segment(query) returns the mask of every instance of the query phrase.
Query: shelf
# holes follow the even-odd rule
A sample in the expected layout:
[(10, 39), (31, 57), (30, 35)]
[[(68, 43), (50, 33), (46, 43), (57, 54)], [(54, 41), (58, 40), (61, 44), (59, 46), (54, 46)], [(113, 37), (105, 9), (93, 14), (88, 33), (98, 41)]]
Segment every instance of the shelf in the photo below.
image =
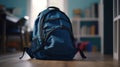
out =
[(80, 21), (98, 21), (98, 18), (80, 18)]
[(100, 19), (96, 18), (73, 18), (75, 19), (71, 19), (71, 21), (98, 21)]
[(120, 19), (120, 15), (119, 15), (113, 19), (115, 20), (113, 21), (116, 21)]
[[(102, 26), (100, 19), (101, 19), (103, 18), (99, 17), (103, 15), (99, 15), (100, 14), (98, 10), (98, 15), (99, 16), (95, 16), (97, 17), (91, 15), (89, 16), (85, 15), (85, 17), (76, 17), (76, 16), (72, 18), (71, 18), (73, 30), (73, 32), (75, 39), (77, 39), (79, 41), (89, 41), (91, 43), (92, 47), (94, 46), (98, 52), (99, 50), (100, 52), (102, 41), (101, 40), (102, 36), (98, 34), (101, 34), (100, 30), (101, 31), (100, 27), (101, 28), (102, 27), (101, 24)], [(94, 6), (95, 5), (91, 6), (92, 7), (90, 8), (89, 9), (91, 9), (92, 10), (92, 9), (91, 8)], [(95, 10), (93, 9), (93, 11)], [(96, 12), (95, 14), (97, 14)]]
[(101, 36), (97, 35), (80, 35), (81, 38), (91, 38), (96, 37), (94, 38), (99, 37)]
[(79, 38), (81, 36), (79, 35), (74, 35), (75, 38)]

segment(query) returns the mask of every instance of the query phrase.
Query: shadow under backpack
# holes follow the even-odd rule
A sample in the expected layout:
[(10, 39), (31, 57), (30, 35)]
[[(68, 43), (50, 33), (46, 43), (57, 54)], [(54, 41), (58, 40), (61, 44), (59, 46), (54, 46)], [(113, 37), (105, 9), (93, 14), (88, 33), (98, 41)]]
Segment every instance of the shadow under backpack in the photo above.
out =
[[(60, 11), (59, 8), (55, 7), (48, 7), (47, 9), (41, 12), (38, 16), (38, 17), (35, 22), (34, 27), (32, 39), (32, 43), (30, 47), (28, 48), (24, 48), (24, 51), (26, 51), (31, 58), (33, 58), (45, 60), (72, 60), (75, 55), (79, 49), (76, 48), (74, 44), (74, 39), (72, 30), (72, 26), (70, 21), (68, 17), (66, 16), (64, 12)], [(82, 58), (86, 58), (83, 53), (82, 51), (82, 54), (80, 50), (80, 52), (82, 57)], [(23, 51), (23, 55), (19, 58), (22, 58), (24, 54), (24, 53)]]

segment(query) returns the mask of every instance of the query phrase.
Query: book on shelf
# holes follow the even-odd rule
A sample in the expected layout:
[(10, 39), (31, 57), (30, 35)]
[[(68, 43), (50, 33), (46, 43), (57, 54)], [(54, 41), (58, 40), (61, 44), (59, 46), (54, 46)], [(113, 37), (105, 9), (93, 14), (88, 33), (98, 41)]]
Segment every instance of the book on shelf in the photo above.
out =
[(85, 36), (83, 35), (87, 35), (88, 32), (87, 31), (88, 27), (85, 25), (81, 27), (80, 31), (80, 35)]
[(80, 34), (81, 36), (90, 35), (96, 35), (97, 34), (96, 31), (96, 26), (94, 25), (89, 26), (85, 25), (81, 27), (80, 30)]
[(98, 8), (98, 3), (94, 3), (93, 5), (92, 3), (91, 10), (92, 17), (98, 17), (98, 13), (99, 9), (98, 11), (99, 6)]
[(98, 10), (99, 11), (98, 3), (93, 3), (95, 4), (92, 4), (90, 8), (86, 8), (85, 11), (85, 17), (90, 18), (98, 18), (98, 12), (99, 14)]
[(91, 16), (90, 8), (86, 8), (85, 11), (85, 16), (86, 18), (90, 18)]
[(95, 28), (96, 30), (95, 25), (91, 25), (90, 28), (90, 35), (95, 35)]

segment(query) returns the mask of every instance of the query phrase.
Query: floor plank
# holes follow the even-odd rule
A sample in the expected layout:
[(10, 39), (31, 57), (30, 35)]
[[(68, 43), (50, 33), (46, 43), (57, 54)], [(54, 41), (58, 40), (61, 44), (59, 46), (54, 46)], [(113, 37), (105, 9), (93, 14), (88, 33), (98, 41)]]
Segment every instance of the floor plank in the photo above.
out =
[(87, 58), (86, 60), (82, 60), (80, 56), (79, 55), (79, 54), (76, 55), (76, 59), (78, 60), (67, 61), (63, 61), (51, 60), (43, 60), (29, 59), (29, 58), (26, 53), (25, 57), (21, 60), (18, 58), (23, 54), (19, 53), (16, 53), (14, 54), (2, 56), (0, 58), (0, 67), (120, 67), (120, 62), (118, 61), (113, 60), (112, 57), (113, 56), (103, 56), (99, 53), (86, 53), (87, 57)]

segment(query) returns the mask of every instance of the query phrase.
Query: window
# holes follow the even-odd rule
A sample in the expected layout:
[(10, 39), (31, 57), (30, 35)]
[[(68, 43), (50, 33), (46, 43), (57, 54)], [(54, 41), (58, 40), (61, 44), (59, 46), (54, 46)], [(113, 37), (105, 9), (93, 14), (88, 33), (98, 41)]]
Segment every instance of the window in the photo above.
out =
[(38, 14), (42, 11), (48, 7), (46, 6), (55, 6), (59, 8), (61, 10), (67, 14), (67, 13), (66, 9), (67, 11), (66, 7), (67, 3), (66, 0), (28, 0), (27, 11), (29, 18), (28, 23), (27, 24), (29, 29), (32, 30), (33, 30), (33, 28), (35, 20), (36, 19)]
[(64, 12), (67, 13), (67, 11), (65, 10), (68, 10), (64, 8), (68, 7), (66, 6), (67, 4), (66, 0), (48, 0), (48, 6), (53, 6), (57, 7)]
[(27, 30), (33, 30), (34, 23), (37, 17), (40, 12), (47, 8), (47, 0), (28, 0), (27, 11), (29, 18), (28, 23), (27, 24), (29, 29)]

